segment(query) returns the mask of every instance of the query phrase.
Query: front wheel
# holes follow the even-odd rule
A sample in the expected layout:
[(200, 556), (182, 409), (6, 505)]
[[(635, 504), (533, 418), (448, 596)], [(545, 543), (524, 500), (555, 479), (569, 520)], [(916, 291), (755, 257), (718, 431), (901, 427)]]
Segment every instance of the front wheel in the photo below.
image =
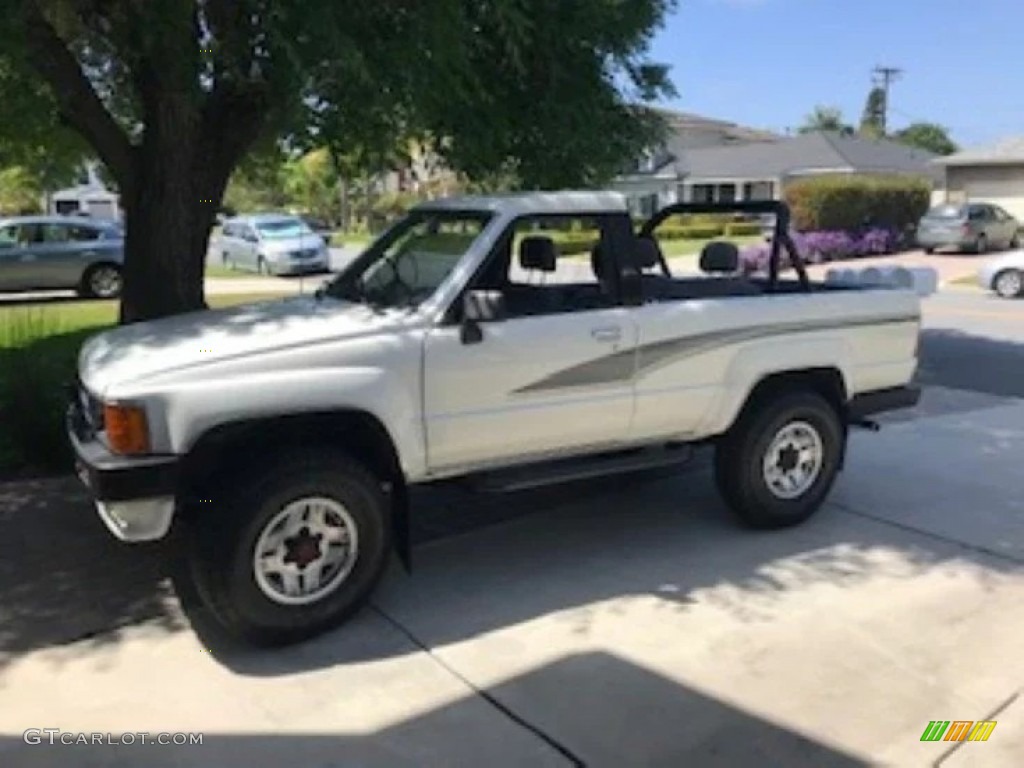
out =
[(379, 480), (363, 466), (343, 454), (318, 453), (284, 459), (260, 474), (261, 478), (250, 487), (218, 495), (197, 511), (191, 539), (191, 569), (197, 590), (217, 620), (232, 634), (256, 645), (283, 645), (309, 638), (343, 622), (363, 605), (383, 574), (390, 552), (391, 533), (389, 505)]
[(715, 457), (716, 484), (724, 500), (746, 526), (762, 529), (781, 528), (799, 524), (808, 518), (820, 507), (832, 486), (840, 465), (845, 442), (845, 430), (836, 409), (824, 398), (814, 392), (795, 392), (763, 401), (744, 414), (717, 446)]
[(1024, 272), (1016, 269), (1005, 269), (995, 276), (993, 285), (995, 292), (1002, 298), (1016, 298), (1024, 295)]
[(122, 273), (120, 267), (114, 264), (95, 264), (88, 269), (83, 276), (79, 293), (89, 298), (110, 299), (118, 298), (121, 294), (123, 283)]

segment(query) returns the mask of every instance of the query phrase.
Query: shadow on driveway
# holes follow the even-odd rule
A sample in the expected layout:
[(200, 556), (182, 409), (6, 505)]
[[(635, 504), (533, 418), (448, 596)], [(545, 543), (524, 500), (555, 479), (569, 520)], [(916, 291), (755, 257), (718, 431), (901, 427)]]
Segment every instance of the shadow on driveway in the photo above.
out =
[[(822, 768), (855, 768), (869, 763), (743, 711), (613, 655), (596, 652), (569, 656), (496, 685), (487, 692), (489, 707), (473, 694), (418, 716), (370, 733), (204, 733), (202, 745), (26, 745), (20, 737), (0, 737), (0, 756), (7, 755), (8, 764), (28, 768), (74, 764), (137, 765), (143, 749), (147, 766), (267, 766), (320, 765), (403, 766), (480, 765), (581, 766), (585, 765), (716, 766), (776, 765)], [(530, 696), (528, 710), (534, 722), (545, 724), (544, 730), (523, 719), (501, 721), (508, 710), (523, 711), (526, 701), (523, 692), (550, 689), (551, 697)]]

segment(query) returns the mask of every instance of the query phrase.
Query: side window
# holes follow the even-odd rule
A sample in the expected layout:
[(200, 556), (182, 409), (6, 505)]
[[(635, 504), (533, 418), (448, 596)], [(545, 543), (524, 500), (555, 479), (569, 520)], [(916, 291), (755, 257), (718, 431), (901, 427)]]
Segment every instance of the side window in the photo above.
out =
[(37, 224), (24, 224), (18, 227), (17, 238), (20, 245), (30, 245), (44, 242), (44, 232), (43, 225)]
[(5, 227), (0, 228), (0, 248), (13, 247), (18, 244), (17, 231), (17, 227), (14, 225), (10, 225)]
[(984, 221), (988, 219), (987, 211), (984, 206), (977, 205), (970, 207), (968, 215), (970, 221)]
[(608, 252), (608, 218), (595, 216), (531, 216), (517, 220), (503, 238), (485, 276), (485, 281), (504, 292), (508, 316), (515, 317), (568, 313), (612, 307), (618, 302), (612, 277), (615, 271), (614, 255)]
[(70, 241), (71, 227), (63, 224), (41, 224), (42, 236), (41, 241), (47, 244), (62, 244)]
[(84, 242), (98, 240), (101, 234), (101, 230), (93, 227), (75, 226), (70, 228), (70, 240), (77, 242)]
[(237, 237), (237, 226), (233, 223), (225, 223), (222, 229), (222, 235), (225, 237), (230, 237), (232, 238)]

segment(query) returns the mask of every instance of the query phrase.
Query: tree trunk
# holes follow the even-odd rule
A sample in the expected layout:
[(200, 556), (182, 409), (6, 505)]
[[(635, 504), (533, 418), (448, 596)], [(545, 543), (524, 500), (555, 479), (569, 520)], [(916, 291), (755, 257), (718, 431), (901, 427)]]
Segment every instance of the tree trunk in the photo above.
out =
[(133, 193), (125, 200), (126, 224), (124, 290), (121, 303), (120, 322), (127, 323), (149, 320), (206, 308), (204, 296), (204, 272), (210, 234), (231, 170), (207, 153), (194, 113), (172, 102), (161, 109), (156, 127), (151, 123), (150, 131), (135, 155)]

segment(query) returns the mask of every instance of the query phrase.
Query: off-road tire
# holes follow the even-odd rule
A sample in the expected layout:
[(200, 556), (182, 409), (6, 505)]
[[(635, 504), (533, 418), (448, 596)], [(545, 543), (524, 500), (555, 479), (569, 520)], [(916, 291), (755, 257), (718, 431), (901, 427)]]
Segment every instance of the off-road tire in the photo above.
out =
[[(302, 453), (271, 462), (267, 467), (256, 467), (230, 484), (233, 489), (215, 493), (197, 508), (189, 525), (188, 548), (189, 571), (200, 599), (228, 633), (248, 643), (263, 646), (277, 646), (300, 642), (341, 624), (363, 606), (382, 576), (390, 558), (392, 533), (390, 506), (380, 480), (361, 464), (344, 454), (319, 451), (315, 453)], [(283, 605), (270, 599), (257, 584), (253, 554), (263, 528), (292, 501), (312, 496), (326, 497), (340, 503), (357, 525), (358, 545), (354, 566), (341, 583), (317, 601), (302, 605)]]
[[(819, 394), (811, 391), (795, 391), (790, 393), (764, 398), (748, 407), (730, 430), (717, 444), (714, 461), (715, 479), (719, 494), (744, 525), (757, 529), (773, 529), (794, 526), (806, 520), (820, 507), (830, 490), (840, 467), (845, 446), (846, 430), (835, 407)], [(805, 422), (817, 432), (822, 446), (822, 458), (817, 476), (805, 491), (795, 498), (785, 499), (777, 497), (769, 487), (763, 466), (766, 454), (775, 436), (786, 426), (796, 422)]]

